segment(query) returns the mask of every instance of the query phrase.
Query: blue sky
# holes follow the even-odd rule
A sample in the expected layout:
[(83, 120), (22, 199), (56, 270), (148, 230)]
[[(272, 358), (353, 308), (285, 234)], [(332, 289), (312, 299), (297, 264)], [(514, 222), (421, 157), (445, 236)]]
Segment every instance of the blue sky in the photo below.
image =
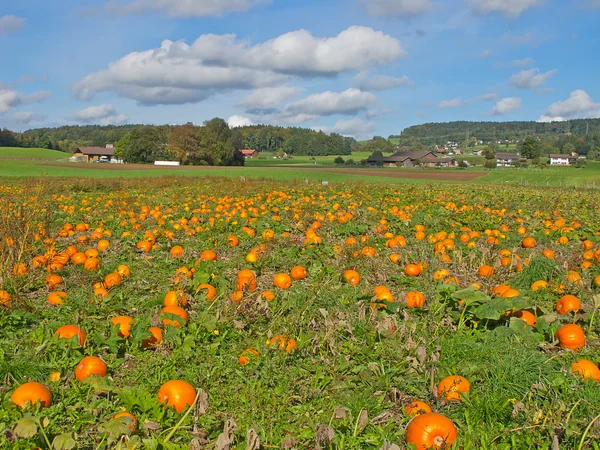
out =
[(232, 124), (265, 123), (309, 127), (365, 138), (375, 134), (387, 136), (417, 123), (462, 120), (563, 120), (585, 117), (600, 117), (600, 61), (597, 56), (600, 45), (600, 0), (110, 0), (24, 0), (0, 5), (0, 45), (4, 62), (0, 66), (0, 126), (16, 130), (70, 124), (173, 123), (202, 122), (218, 115)]

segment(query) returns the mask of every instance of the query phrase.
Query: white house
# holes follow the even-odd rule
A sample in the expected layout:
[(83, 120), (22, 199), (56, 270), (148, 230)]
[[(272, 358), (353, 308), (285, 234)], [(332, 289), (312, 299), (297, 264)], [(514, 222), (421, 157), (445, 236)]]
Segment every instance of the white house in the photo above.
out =
[(576, 162), (578, 158), (576, 156), (561, 154), (550, 154), (550, 165), (556, 166), (565, 165), (570, 165)]

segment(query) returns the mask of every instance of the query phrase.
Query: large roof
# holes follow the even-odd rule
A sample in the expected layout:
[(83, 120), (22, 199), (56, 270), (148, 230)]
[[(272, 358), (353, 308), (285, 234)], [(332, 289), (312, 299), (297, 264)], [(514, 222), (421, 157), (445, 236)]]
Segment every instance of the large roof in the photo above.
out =
[(88, 155), (109, 156), (113, 156), (114, 154), (115, 149), (113, 148), (95, 147), (82, 147), (77, 149), (77, 151), (83, 153), (81, 154)]
[(521, 158), (519, 154), (515, 153), (499, 152), (496, 153), (496, 158), (499, 159), (508, 160), (519, 159)]

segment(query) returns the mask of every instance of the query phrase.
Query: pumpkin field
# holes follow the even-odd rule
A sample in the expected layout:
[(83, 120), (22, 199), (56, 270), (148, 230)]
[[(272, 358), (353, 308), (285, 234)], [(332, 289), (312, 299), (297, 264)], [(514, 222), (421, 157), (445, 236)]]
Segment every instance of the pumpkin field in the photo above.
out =
[(344, 183), (325, 185), (307, 182), (213, 178), (209, 179), (165, 178), (87, 180), (74, 178), (2, 180), (0, 191), (0, 448), (21, 449), (428, 449), (600, 449), (600, 194), (592, 191), (465, 184), (392, 184)]

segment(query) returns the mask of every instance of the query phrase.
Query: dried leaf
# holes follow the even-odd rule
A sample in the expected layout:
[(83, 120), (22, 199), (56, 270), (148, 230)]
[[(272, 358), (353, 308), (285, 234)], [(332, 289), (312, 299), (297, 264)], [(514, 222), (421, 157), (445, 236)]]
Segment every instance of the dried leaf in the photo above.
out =
[(259, 450), (260, 446), (260, 441), (259, 437), (253, 428), (248, 431), (246, 439), (246, 450)]
[(338, 420), (344, 420), (347, 418), (352, 418), (352, 414), (349, 408), (338, 406), (335, 409), (334, 414), (334, 418)]
[(552, 445), (552, 450), (560, 450), (560, 444), (558, 436), (556, 434), (553, 436)]
[(372, 419), (370, 422), (373, 425), (377, 426), (381, 425), (385, 425), (391, 421), (396, 419), (397, 416), (393, 413), (389, 411), (385, 411), (380, 414)]
[(198, 399), (196, 405), (196, 410), (195, 408), (196, 415), (206, 414), (208, 411), (209, 405), (208, 396), (206, 392), (202, 389), (198, 387)]
[(233, 320), (233, 324), (236, 329), (243, 330), (245, 327), (244, 323), (241, 322), (236, 320)]
[(216, 450), (230, 450), (230, 447), (232, 443), (229, 438), (225, 433), (221, 433), (218, 437), (214, 448)]
[(280, 450), (295, 450), (300, 445), (300, 441), (297, 438), (293, 437), (287, 437), (281, 442), (280, 446)]
[(155, 431), (160, 429), (161, 428), (160, 424), (157, 423), (152, 421), (145, 421), (143, 426), (145, 429)]
[(326, 444), (332, 441), (335, 437), (335, 432), (332, 427), (317, 424), (315, 434), (315, 439), (318, 444), (322, 443)]
[(368, 413), (366, 409), (362, 408), (358, 416), (356, 428), (358, 432), (362, 432), (365, 428), (368, 423)]
[(386, 440), (380, 450), (400, 450), (400, 447), (395, 444), (390, 444), (390, 442)]
[(422, 365), (425, 363), (427, 355), (426, 349), (422, 346), (418, 346), (416, 350), (420, 364)]
[(17, 422), (13, 430), (15, 435), (19, 437), (25, 438), (29, 438), (33, 436), (37, 433), (38, 429), (38, 424), (33, 418), (29, 417), (24, 417)]
[(520, 401), (516, 401), (513, 408), (512, 415), (513, 417), (517, 417), (520, 411), (525, 409), (525, 405), (521, 402)]
[(189, 448), (191, 450), (202, 450), (203, 446), (199, 438), (195, 438), (190, 441)]

